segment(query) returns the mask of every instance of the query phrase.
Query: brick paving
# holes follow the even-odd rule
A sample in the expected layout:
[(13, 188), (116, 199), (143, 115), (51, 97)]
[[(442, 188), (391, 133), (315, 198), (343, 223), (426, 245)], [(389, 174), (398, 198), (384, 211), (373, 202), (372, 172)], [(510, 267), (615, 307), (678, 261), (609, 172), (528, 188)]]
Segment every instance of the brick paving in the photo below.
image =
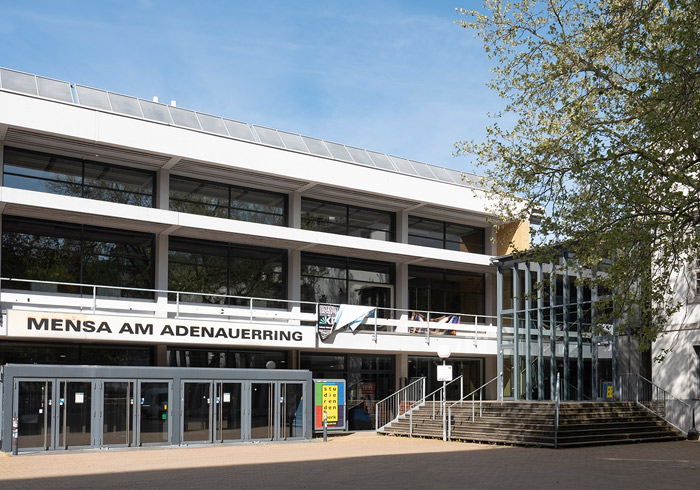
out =
[(352, 435), (331, 437), (327, 443), (320, 441), (212, 446), (94, 450), (8, 455), (0, 453), (0, 489), (170, 489), (174, 488), (203, 489), (219, 488), (256, 489), (304, 488), (329, 490), (378, 488), (383, 489), (435, 488), (446, 489), (565, 489), (667, 489), (700, 488), (700, 443), (687, 441), (556, 450), (472, 444), (381, 436), (370, 433), (357, 433)]

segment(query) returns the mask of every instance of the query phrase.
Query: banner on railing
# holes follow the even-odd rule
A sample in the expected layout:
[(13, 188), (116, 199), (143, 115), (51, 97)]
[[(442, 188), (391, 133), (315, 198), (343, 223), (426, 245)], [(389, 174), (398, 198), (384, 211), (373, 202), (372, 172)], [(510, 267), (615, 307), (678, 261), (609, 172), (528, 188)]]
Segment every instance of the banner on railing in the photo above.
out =
[(99, 341), (201, 344), (267, 346), (290, 347), (297, 348), (315, 346), (313, 329), (296, 326), (255, 324), (161, 318), (150, 317), (142, 318), (138, 317), (10, 310), (7, 314), (7, 337), (34, 339), (65, 339)]
[(362, 322), (375, 311), (375, 307), (370, 306), (341, 304), (343, 305), (319, 304), (318, 315), (318, 333), (321, 340), (325, 340), (335, 331), (347, 326), (354, 332)]

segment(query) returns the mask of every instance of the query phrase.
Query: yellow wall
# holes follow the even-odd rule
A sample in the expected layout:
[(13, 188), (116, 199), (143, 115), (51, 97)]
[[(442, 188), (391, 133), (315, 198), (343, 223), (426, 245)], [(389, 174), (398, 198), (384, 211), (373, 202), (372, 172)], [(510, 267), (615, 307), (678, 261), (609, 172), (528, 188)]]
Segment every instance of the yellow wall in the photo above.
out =
[(522, 221), (513, 221), (497, 227), (496, 239), (497, 243), (497, 255), (500, 256), (510, 254), (516, 250), (520, 251), (530, 249), (530, 223), (527, 219)]

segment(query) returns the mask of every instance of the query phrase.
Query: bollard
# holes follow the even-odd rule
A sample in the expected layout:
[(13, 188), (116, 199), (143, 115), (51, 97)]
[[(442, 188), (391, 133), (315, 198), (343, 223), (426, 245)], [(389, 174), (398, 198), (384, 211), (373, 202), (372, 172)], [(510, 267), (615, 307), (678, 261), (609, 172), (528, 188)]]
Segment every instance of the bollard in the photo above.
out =
[(324, 409), (323, 416), (323, 442), (327, 442), (327, 413)]
[(12, 455), (17, 455), (18, 453), (18, 419), (17, 417), (13, 417), (12, 422)]

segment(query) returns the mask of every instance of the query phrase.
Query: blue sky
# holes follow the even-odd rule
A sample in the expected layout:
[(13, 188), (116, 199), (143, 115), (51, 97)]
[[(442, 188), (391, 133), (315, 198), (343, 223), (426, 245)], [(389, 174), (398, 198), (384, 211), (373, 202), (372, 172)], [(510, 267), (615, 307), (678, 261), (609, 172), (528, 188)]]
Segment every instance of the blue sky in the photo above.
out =
[(484, 86), (490, 78), (489, 64), (479, 40), (453, 22), (460, 18), (454, 7), (480, 8), (479, 0), (383, 1), (188, 1), (42, 1), (20, 2), (3, 0), (0, 21), (0, 66), (148, 99), (157, 94), (162, 102), (177, 100), (177, 106), (466, 171), (473, 171), (468, 159), (452, 157), (454, 141), (483, 138), (487, 112), (499, 109), (501, 101)]

